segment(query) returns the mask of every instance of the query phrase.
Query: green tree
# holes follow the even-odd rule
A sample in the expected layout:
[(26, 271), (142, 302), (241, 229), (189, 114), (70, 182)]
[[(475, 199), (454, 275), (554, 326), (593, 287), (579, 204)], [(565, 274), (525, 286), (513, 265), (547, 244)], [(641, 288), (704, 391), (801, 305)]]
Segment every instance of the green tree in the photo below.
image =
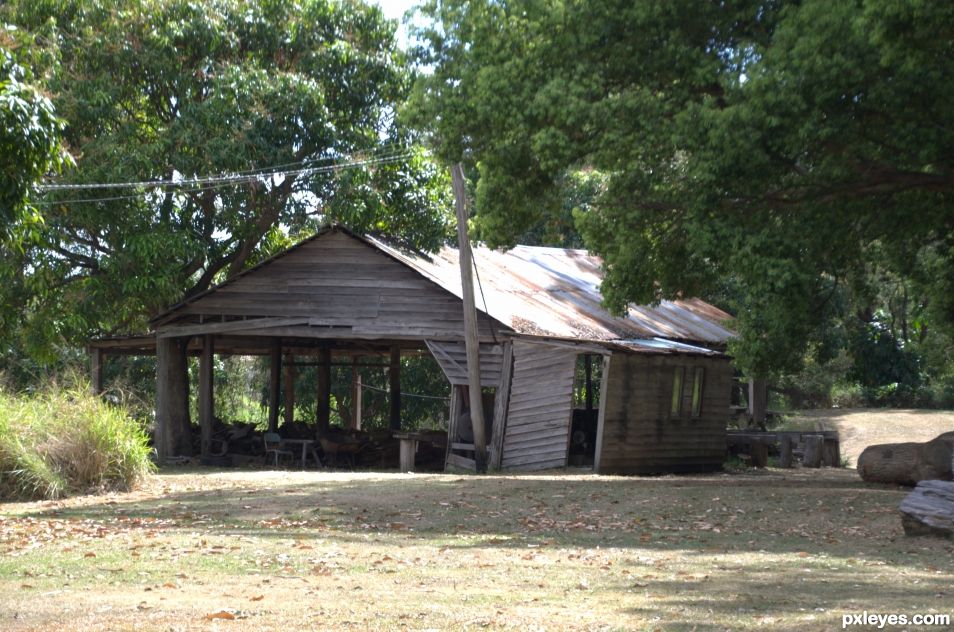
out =
[[(394, 106), (407, 94), (411, 78), (404, 55), (395, 42), (395, 24), (385, 19), (380, 10), (357, 0), (122, 0), (15, 0), (0, 7), (0, 17), (29, 34), (58, 112), (66, 121), (65, 140), (77, 164), (58, 184), (188, 180), (211, 174), (232, 174), (237, 180), (186, 186), (57, 190), (46, 193), (43, 232), (23, 254), (2, 263), (17, 281), (5, 289), (4, 301), (19, 318), (33, 350), (50, 349), (51, 340), (79, 341), (92, 333), (142, 330), (147, 319), (183, 296), (201, 292), (217, 279), (235, 274), (330, 219), (342, 221), (360, 230), (389, 232), (420, 248), (435, 248), (448, 232), (446, 177), (395, 123)], [(331, 167), (348, 161), (363, 163), (346, 169)], [(273, 173), (249, 172), (275, 166)]]
[(18, 44), (14, 31), (0, 23), (0, 240), (6, 241), (7, 248), (16, 245), (7, 241), (13, 236), (13, 228), (35, 227), (40, 215), (30, 203), (30, 194), (37, 180), (61, 166), (64, 156), (60, 151), (59, 138), (61, 123), (55, 114), (52, 103), (31, 83), (29, 73), (13, 55)]
[(611, 308), (683, 295), (715, 296), (730, 280), (732, 308), (741, 337), (730, 346), (741, 367), (758, 376), (797, 368), (807, 347), (823, 342), (836, 314), (838, 289), (858, 283), (873, 265), (921, 283), (936, 328), (954, 324), (950, 293), (954, 246), (954, 59), (950, 47), (954, 10), (951, 4), (885, 0), (761, 0), (703, 3), (686, 0), (614, 0), (525, 2), (444, 0), (426, 3), (419, 60), (434, 70), (419, 79), (408, 114), (417, 124), (430, 128), (433, 145), (446, 161), (465, 159), (478, 167), (477, 221), (492, 244), (509, 244), (554, 208), (561, 179), (579, 169), (596, 169), (607, 178), (589, 212), (577, 214), (585, 242), (606, 261), (605, 297)]

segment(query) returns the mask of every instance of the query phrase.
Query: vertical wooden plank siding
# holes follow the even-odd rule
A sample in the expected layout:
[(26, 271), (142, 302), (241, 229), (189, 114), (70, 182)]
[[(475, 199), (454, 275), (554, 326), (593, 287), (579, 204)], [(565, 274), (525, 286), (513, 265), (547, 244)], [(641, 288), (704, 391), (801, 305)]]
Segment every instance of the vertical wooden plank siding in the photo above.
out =
[(449, 406), (448, 437), (447, 447), (445, 455), (445, 470), (449, 463), (452, 452), (451, 446), (453, 442), (457, 441), (458, 435), (458, 423), (460, 418), (463, 398), (462, 395), (462, 387), (454, 385), (452, 385), (451, 390)]
[(389, 379), (389, 401), (390, 405), (389, 420), (389, 428), (392, 430), (401, 430), (401, 390), (400, 373), (401, 369), (400, 352), (400, 348), (392, 347), (390, 354)]
[(502, 359), (499, 383), (496, 388), (492, 430), (490, 439), (489, 466), (493, 470), (500, 470), (502, 459), (504, 433), (506, 427), (507, 411), (509, 403), (512, 378), (513, 361), (512, 342), (503, 342), (502, 347)]
[(269, 432), (277, 432), (280, 401), (281, 379), (281, 341), (278, 337), (272, 340), (270, 352), (270, 370), (269, 395), (268, 428)]
[(604, 431), (604, 427), (607, 396), (609, 385), (609, 378), (612, 361), (612, 354), (602, 357), (602, 366), (600, 395), (600, 399), (598, 412), (597, 433), (595, 442), (594, 471), (601, 472), (601, 459)]
[(317, 433), (319, 437), (328, 431), (330, 424), (331, 371), (331, 351), (329, 347), (325, 347), (320, 350), (319, 357), (319, 365), (317, 368), (318, 379), (317, 390), (317, 411), (316, 415), (317, 427)]
[(569, 432), (572, 413), (573, 385), (577, 354), (574, 350), (516, 341), (513, 344), (513, 376), (502, 449), (501, 468), (505, 470), (532, 470), (566, 466)]
[[(600, 473), (641, 474), (716, 470), (720, 468), (724, 459), (732, 372), (728, 359), (680, 355), (653, 355), (615, 352), (604, 378), (597, 445), (596, 470)], [(672, 413), (674, 371), (680, 367), (690, 377), (697, 367), (704, 368), (701, 411), (698, 417), (692, 417), (690, 401), (693, 380), (688, 376), (683, 382), (681, 413), (675, 417)]]
[[(229, 315), (290, 318), (300, 316), (320, 326), (347, 326), (357, 335), (391, 334), (420, 335), (425, 331), (438, 336), (459, 337), (464, 328), (462, 300), (420, 275), (421, 274), (356, 238), (334, 230), (278, 258), (248, 275), (234, 280), (182, 307), (180, 313), (218, 316)], [(480, 337), (489, 338), (496, 327), (489, 317), (481, 313), (477, 316)]]
[(214, 409), (213, 386), (213, 374), (214, 346), (212, 335), (204, 335), (203, 344), (199, 362), (198, 409), (201, 438), (201, 456), (209, 456), (213, 430)]
[(295, 385), (296, 369), (292, 355), (287, 355), (283, 364), (284, 372), (284, 402), (283, 406), (284, 412), (284, 422), (290, 424), (294, 422), (295, 398)]

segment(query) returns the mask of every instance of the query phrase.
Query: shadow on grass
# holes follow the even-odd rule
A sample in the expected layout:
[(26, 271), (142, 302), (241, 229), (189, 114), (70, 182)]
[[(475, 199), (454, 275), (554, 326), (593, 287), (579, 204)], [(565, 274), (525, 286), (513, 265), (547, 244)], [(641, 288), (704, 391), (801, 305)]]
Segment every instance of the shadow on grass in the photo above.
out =
[(96, 520), (126, 528), (154, 530), (205, 530), (212, 534), (275, 538), (318, 536), (346, 541), (366, 541), (370, 536), (409, 546), (431, 543), (457, 548), (558, 546), (563, 547), (637, 549), (711, 555), (721, 552), (760, 551), (779, 554), (823, 552), (833, 557), (905, 564), (920, 550), (951, 556), (954, 544), (937, 541), (909, 540), (903, 536), (896, 509), (905, 492), (896, 488), (868, 486), (847, 472), (806, 472), (640, 478), (553, 475), (489, 476), (407, 475), (376, 473), (289, 474), (286, 480), (270, 473), (258, 480), (248, 471), (191, 469), (162, 475), (177, 484), (186, 474), (200, 487), (204, 475), (236, 476), (231, 487), (171, 491), (147, 498), (119, 496), (107, 502), (48, 509), (26, 515), (38, 519)]

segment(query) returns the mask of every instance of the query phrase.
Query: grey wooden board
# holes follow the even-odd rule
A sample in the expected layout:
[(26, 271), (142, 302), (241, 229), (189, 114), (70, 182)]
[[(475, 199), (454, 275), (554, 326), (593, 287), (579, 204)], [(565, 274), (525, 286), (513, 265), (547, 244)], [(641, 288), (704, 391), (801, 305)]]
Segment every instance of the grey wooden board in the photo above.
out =
[(574, 349), (523, 342), (518, 340), (513, 343), (513, 375), (502, 449), (501, 468), (507, 470), (526, 470), (566, 466), (570, 424), (572, 413), (572, 393), (578, 352)]
[[(462, 343), (427, 340), (426, 344), (451, 384), (458, 385), (468, 385), (465, 345)], [(500, 380), (503, 354), (501, 345), (489, 344), (480, 344), (481, 387), (498, 387)]]
[[(178, 308), (171, 319), (201, 316), (274, 318), (307, 317), (314, 323), (333, 325), (355, 325), (355, 334), (365, 338), (396, 336), (424, 336), (427, 331), (435, 338), (462, 337), (464, 328), (462, 303), (460, 299), (410, 268), (363, 242), (342, 232), (333, 231)], [(498, 325), (484, 314), (478, 314), (478, 326), (481, 337), (492, 335)], [(177, 327), (195, 327), (195, 323), (170, 323), (163, 326), (170, 336)], [(253, 329), (236, 326), (235, 332)], [(320, 337), (320, 332), (311, 332), (314, 337)], [(276, 330), (272, 335), (284, 335)]]

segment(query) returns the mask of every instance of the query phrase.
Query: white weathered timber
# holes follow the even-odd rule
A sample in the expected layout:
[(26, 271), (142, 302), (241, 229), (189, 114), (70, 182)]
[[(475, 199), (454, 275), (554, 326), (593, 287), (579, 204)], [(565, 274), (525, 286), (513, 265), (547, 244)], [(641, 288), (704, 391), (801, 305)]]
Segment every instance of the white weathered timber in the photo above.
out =
[(562, 346), (549, 346), (514, 340), (513, 345), (513, 374), (507, 410), (507, 419), (503, 434), (503, 441), (500, 468), (506, 470), (524, 470), (562, 467), (566, 465), (569, 443), (568, 438), (572, 413), (572, 398), (577, 352)]
[(908, 535), (938, 535), (954, 537), (954, 482), (935, 480), (926, 480), (918, 483), (915, 489), (902, 500), (899, 508), (902, 514), (902, 521), (905, 531)]
[[(426, 340), (426, 344), (450, 383), (456, 385), (468, 385), (467, 360), (465, 344), (458, 342), (453, 342)], [(481, 343), (480, 348), (480, 357), (481, 385), (485, 387), (498, 387), (501, 379), (501, 368), (503, 364), (503, 345)]]
[(512, 351), (512, 343), (508, 341), (503, 344), (500, 380), (495, 393), (495, 402), (489, 459), (491, 470), (500, 470), (502, 458), (504, 434), (506, 429), (507, 415), (511, 393), (513, 360)]

